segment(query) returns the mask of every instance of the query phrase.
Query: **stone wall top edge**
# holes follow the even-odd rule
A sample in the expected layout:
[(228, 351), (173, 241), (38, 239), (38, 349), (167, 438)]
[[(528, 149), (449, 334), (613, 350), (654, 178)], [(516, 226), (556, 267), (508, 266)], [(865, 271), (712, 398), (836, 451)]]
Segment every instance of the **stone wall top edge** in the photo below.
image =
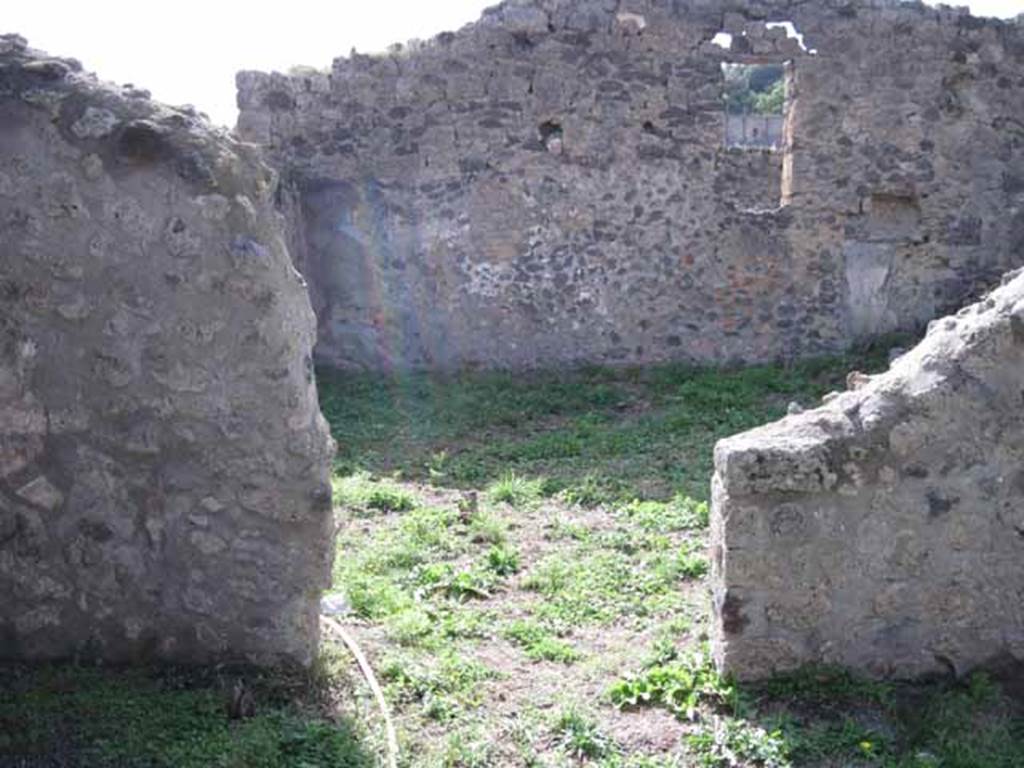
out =
[(837, 461), (852, 449), (858, 461), (868, 460), (875, 448), (889, 446), (889, 431), (918, 406), (961, 380), (969, 360), (1001, 336), (1024, 337), (1024, 270), (1016, 270), (1005, 275), (1001, 287), (954, 315), (933, 322), (923, 341), (895, 360), (887, 371), (870, 377), (855, 373), (847, 380), (855, 389), (831, 396), (823, 405), (720, 440), (714, 447), (715, 470), (733, 498), (771, 493), (804, 494), (831, 491), (836, 479), (830, 477)]
[(0, 97), (18, 95), (30, 89), (40, 91), (47, 90), (59, 93), (80, 92), (97, 101), (102, 101), (105, 108), (118, 110), (127, 118), (143, 119), (148, 118), (173, 122), (175, 128), (209, 136), (222, 146), (237, 150), (244, 146), (227, 128), (211, 122), (206, 114), (189, 104), (173, 105), (152, 99), (149, 90), (134, 84), (119, 84), (101, 79), (94, 73), (86, 69), (78, 59), (54, 55), (46, 51), (30, 47), (25, 37), (14, 33), (0, 34)]
[(235, 79), (239, 89), (250, 88), (273, 79), (281, 81), (313, 75), (379, 69), (437, 50), (471, 42), (477, 37), (503, 33), (534, 40), (562, 33), (611, 34), (616, 31), (617, 18), (652, 11), (668, 12), (684, 23), (714, 24), (720, 30), (726, 14), (737, 14), (753, 21), (777, 22), (792, 21), (800, 28), (803, 20), (827, 19), (829, 23), (855, 20), (861, 14), (881, 15), (885, 21), (894, 25), (902, 22), (926, 19), (969, 29), (1020, 27), (1024, 15), (1008, 21), (992, 17), (972, 16), (969, 7), (945, 5), (930, 6), (919, 0), (824, 0), (808, 3), (800, 0), (661, 0), (506, 0), (483, 10), (479, 19), (464, 25), (456, 31), (445, 31), (426, 39), (392, 44), (386, 51), (365, 53), (355, 52), (334, 58), (330, 68), (296, 65), (287, 72), (250, 70), (240, 71)]
[(28, 109), (49, 110), (52, 120), (68, 143), (100, 156), (111, 171), (128, 172), (133, 168), (160, 166), (169, 168), (197, 191), (230, 194), (240, 188), (255, 188), (248, 182), (259, 180), (257, 187), (269, 196), (277, 175), (264, 163), (258, 147), (238, 140), (229, 129), (212, 123), (206, 115), (189, 105), (173, 106), (152, 99), (149, 91), (131, 84), (121, 85), (99, 79), (76, 59), (60, 57), (29, 47), (25, 38), (16, 34), (0, 34), (0, 102), (12, 99)]

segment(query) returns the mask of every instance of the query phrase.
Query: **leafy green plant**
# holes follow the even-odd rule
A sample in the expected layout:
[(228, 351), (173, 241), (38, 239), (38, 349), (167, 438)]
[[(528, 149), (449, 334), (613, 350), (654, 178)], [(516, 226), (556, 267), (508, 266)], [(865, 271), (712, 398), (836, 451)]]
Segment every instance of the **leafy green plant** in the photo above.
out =
[(386, 577), (367, 573), (358, 574), (354, 573), (346, 579), (345, 595), (350, 606), (356, 615), (370, 619), (383, 618), (410, 608), (413, 602), (411, 595)]
[(415, 578), (417, 583), (428, 592), (441, 594), (460, 600), (491, 597), (490, 591), (494, 585), (494, 575), (488, 572), (475, 569), (457, 569), (450, 563), (431, 563), (420, 567), (416, 572)]
[(491, 744), (482, 736), (478, 733), (466, 733), (457, 731), (448, 735), (441, 762), (442, 768), (490, 768), (494, 765), (493, 761)]
[[(943, 768), (1007, 768), (1024, 764), (1024, 716), (1002, 693), (999, 686), (985, 672), (977, 672), (965, 681), (944, 684), (931, 696), (907, 714), (902, 735), (906, 750), (910, 754), (924, 756)], [(920, 761), (912, 766), (926, 766), (928, 762)]]
[(710, 728), (704, 727), (687, 737), (686, 742), (690, 751), (704, 768), (731, 768), (738, 765), (749, 765), (761, 768), (790, 768), (791, 764), (786, 743), (781, 732), (767, 730), (740, 720), (725, 718), (715, 718)]
[(449, 458), (448, 450), (442, 449), (431, 454), (428, 458), (425, 464), (429, 479), (433, 482), (438, 482), (445, 478), (447, 473)]
[(765, 695), (773, 699), (798, 700), (805, 702), (839, 702), (862, 701), (885, 705), (890, 703), (894, 694), (894, 686), (890, 683), (865, 678), (838, 666), (808, 665), (796, 671), (775, 676), (751, 688), (752, 692)]
[(508, 472), (488, 487), (487, 492), (488, 498), (495, 503), (506, 503), (513, 507), (521, 507), (535, 502), (543, 496), (544, 486), (544, 478), (528, 479), (513, 472)]
[(679, 651), (673, 638), (664, 636), (655, 639), (651, 652), (644, 658), (643, 665), (646, 668), (659, 667), (664, 667), (679, 658)]
[(734, 688), (721, 679), (710, 660), (705, 654), (699, 654), (682, 663), (653, 666), (614, 684), (608, 692), (613, 704), (621, 708), (635, 708), (647, 706), (655, 706), (665, 708), (681, 718), (693, 719), (700, 704), (709, 702), (720, 703), (731, 700), (735, 693)]
[(771, 729), (783, 735), (788, 756), (797, 763), (818, 762), (841, 756), (848, 760), (858, 759), (875, 761), (891, 755), (888, 738), (848, 716), (808, 723), (802, 723), (792, 716), (780, 716), (776, 718), (777, 726)]
[(620, 483), (609, 479), (602, 478), (592, 474), (588, 474), (580, 480), (570, 485), (561, 491), (561, 498), (570, 505), (576, 505), (586, 508), (596, 507), (602, 504), (612, 503), (620, 496), (617, 492)]
[(379, 671), (381, 679), (386, 682), (395, 698), (401, 702), (417, 701), (428, 706), (438, 697), (448, 697), (447, 708), (463, 705), (472, 706), (479, 704), (481, 695), (478, 684), (495, 676), (493, 671), (477, 661), (466, 658), (449, 648), (428, 662), (406, 655), (394, 655), (386, 659)]
[(696, 542), (689, 542), (680, 549), (676, 562), (676, 567), (681, 577), (692, 579), (703, 577), (708, 571), (709, 565), (703, 553), (703, 546)]
[(409, 646), (423, 643), (433, 633), (435, 626), (435, 621), (428, 611), (419, 606), (411, 606), (387, 617), (387, 625), (390, 636), (394, 638), (402, 645)]
[(620, 551), (595, 547), (586, 543), (568, 554), (545, 557), (530, 570), (522, 581), (523, 588), (540, 593), (547, 599), (533, 610), (537, 617), (548, 621), (572, 624), (589, 623), (606, 623), (624, 616), (642, 616), (664, 613), (679, 607), (681, 597), (676, 586), (681, 575), (673, 560), (662, 561), (653, 556), (647, 563)]
[(554, 732), (561, 747), (571, 757), (578, 759), (597, 759), (613, 754), (616, 750), (616, 746), (612, 740), (600, 730), (595, 720), (574, 706), (563, 708), (555, 723)]
[(491, 514), (481, 511), (475, 514), (470, 521), (468, 531), (470, 538), (474, 543), (491, 544), (498, 546), (504, 544), (507, 539), (507, 524), (501, 519)]
[(518, 572), (520, 566), (518, 553), (506, 545), (495, 545), (490, 548), (486, 555), (487, 567), (494, 573), (499, 576), (508, 576)]

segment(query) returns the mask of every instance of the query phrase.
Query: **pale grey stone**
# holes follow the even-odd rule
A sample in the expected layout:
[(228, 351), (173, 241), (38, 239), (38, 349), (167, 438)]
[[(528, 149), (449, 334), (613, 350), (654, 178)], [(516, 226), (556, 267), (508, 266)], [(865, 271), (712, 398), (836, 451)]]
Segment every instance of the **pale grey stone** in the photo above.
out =
[[(14, 588), (0, 599), (0, 658), (95, 657), (117, 662), (147, 658), (178, 662), (311, 662), (316, 650), (320, 590), (327, 586), (332, 548), (328, 477), (332, 447), (308, 370), (316, 325), (304, 284), (294, 275), (282, 220), (274, 210), (276, 177), (251, 146), (241, 144), (195, 115), (149, 102), (137, 91), (114, 88), (77, 73), (75, 62), (48, 58), (9, 36), (0, 36), (0, 243), (0, 285), (8, 287), (0, 306), (0, 571)], [(258, 243), (259, 267), (247, 264), (244, 275), (231, 264), (233, 243)], [(230, 557), (231, 543), (240, 535), (259, 556), (247, 564)], [(245, 493), (255, 473), (273, 489), (263, 495)], [(244, 513), (232, 501), (242, 494), (249, 507)], [(203, 515), (205, 528), (188, 522)]]
[(322, 597), (320, 610), (322, 614), (334, 616), (341, 615), (346, 615), (352, 612), (351, 607), (343, 594), (329, 594)]
[(36, 505), (52, 511), (62, 504), (64, 497), (60, 490), (53, 485), (45, 475), (41, 475), (16, 491), (20, 497)]
[(227, 548), (227, 543), (224, 539), (217, 535), (200, 531), (196, 531), (191, 534), (190, 539), (193, 545), (204, 555), (212, 555), (222, 551)]
[(1024, 572), (1020, 566), (1021, 516), (1010, 511), (1024, 508), (1024, 428), (1021, 400), (1024, 377), (1024, 335), (1015, 328), (1016, 312), (1024, 300), (1024, 271), (951, 322), (939, 321), (924, 341), (898, 357), (888, 372), (858, 382), (858, 388), (817, 409), (720, 441), (716, 446), (712, 518), (713, 652), (721, 669), (742, 679), (761, 678), (806, 664), (841, 664), (878, 677), (911, 678), (955, 669), (958, 675), (998, 657), (1019, 657), (1024, 618), (1020, 611)]
[(119, 121), (116, 115), (106, 109), (93, 107), (86, 108), (82, 115), (71, 127), (72, 132), (80, 138), (99, 138), (107, 135), (113, 131)]
[(548, 33), (549, 16), (542, 9), (528, 5), (513, 5), (509, 4), (502, 13), (503, 24), (511, 31), (536, 35)]

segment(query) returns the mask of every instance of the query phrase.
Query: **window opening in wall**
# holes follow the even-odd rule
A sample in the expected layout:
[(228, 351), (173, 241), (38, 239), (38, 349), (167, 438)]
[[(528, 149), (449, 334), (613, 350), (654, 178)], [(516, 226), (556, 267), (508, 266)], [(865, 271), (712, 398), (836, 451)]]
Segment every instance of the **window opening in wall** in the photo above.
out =
[(730, 147), (776, 150), (782, 146), (784, 121), (787, 106), (786, 91), (786, 66), (780, 63), (763, 64), (723, 63), (724, 87), (723, 97), (725, 104), (726, 119), (725, 146)]

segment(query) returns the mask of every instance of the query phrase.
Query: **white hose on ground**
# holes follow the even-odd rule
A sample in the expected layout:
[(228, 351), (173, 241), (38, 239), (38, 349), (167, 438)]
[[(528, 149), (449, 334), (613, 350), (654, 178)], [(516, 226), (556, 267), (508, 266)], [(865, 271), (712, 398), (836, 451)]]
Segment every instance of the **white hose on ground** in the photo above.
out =
[(397, 737), (383, 691), (370, 665), (358, 644), (337, 620), (322, 614), (321, 619), (342, 641), (354, 657), (374, 696), (383, 718), (385, 727), (388, 755), (388, 768), (397, 768), (398, 762), (398, 748)]

